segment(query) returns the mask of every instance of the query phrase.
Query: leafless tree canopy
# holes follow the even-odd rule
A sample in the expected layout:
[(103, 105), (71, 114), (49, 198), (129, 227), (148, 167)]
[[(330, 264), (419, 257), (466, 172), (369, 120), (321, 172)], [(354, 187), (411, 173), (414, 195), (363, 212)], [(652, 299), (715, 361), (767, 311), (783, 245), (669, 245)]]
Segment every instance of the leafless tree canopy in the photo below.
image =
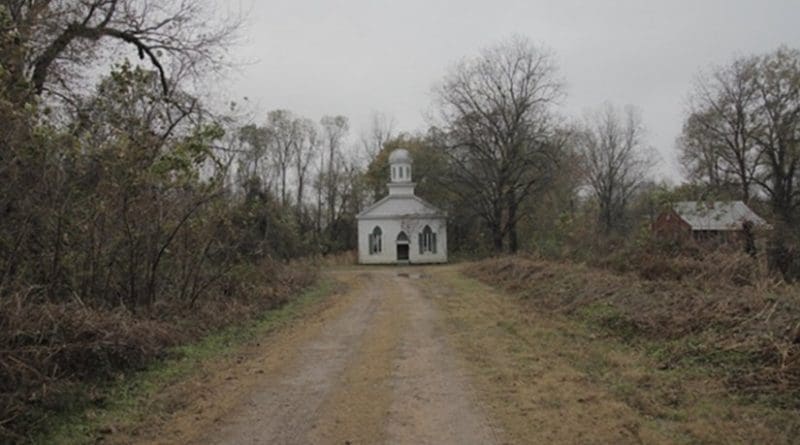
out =
[(725, 183), (736, 183), (741, 191), (741, 197), (745, 202), (749, 202), (756, 171), (762, 152), (757, 145), (757, 134), (761, 131), (759, 122), (752, 119), (758, 108), (758, 94), (755, 82), (758, 69), (758, 59), (754, 57), (739, 59), (729, 66), (716, 69), (710, 76), (698, 77), (691, 101), (691, 111), (679, 142), (682, 160), (692, 178), (703, 180), (718, 190)]
[(326, 154), (322, 161), (325, 164), (324, 171), (320, 179), (320, 190), (325, 190), (323, 192), (328, 204), (328, 215), (327, 224), (330, 225), (335, 222), (337, 214), (337, 203), (340, 199), (339, 192), (337, 185), (340, 181), (342, 175), (344, 171), (344, 160), (341, 155), (341, 150), (345, 141), (345, 138), (349, 131), (349, 120), (344, 116), (326, 116), (321, 119), (323, 146)]
[(242, 148), (235, 154), (238, 165), (238, 187), (248, 194), (262, 195), (266, 200), (274, 193), (283, 209), (292, 209), (282, 220), (302, 235), (307, 250), (327, 252), (353, 246), (355, 233), (355, 216), (364, 204), (360, 177), (362, 164), (348, 152), (347, 141), (350, 123), (345, 116), (325, 116), (318, 123), (285, 110), (274, 110), (267, 113), (264, 125), (250, 124), (236, 129)]
[(692, 110), (686, 121), (681, 141), (682, 159), (692, 178), (712, 190), (729, 185), (739, 186), (741, 199), (750, 200), (755, 196), (766, 196), (778, 227), (773, 233), (769, 251), (772, 264), (786, 276), (796, 275), (800, 267), (792, 265), (797, 234), (796, 225), (800, 208), (800, 190), (797, 185), (800, 178), (800, 51), (784, 48), (765, 55), (740, 58), (728, 65), (715, 70), (710, 78), (701, 77), (692, 95)]
[(701, 77), (692, 95), (692, 110), (686, 122), (681, 140), (682, 160), (694, 179), (713, 186), (720, 182), (734, 182), (741, 188), (741, 199), (750, 200), (755, 185), (769, 196), (774, 211), (784, 222), (791, 223), (800, 204), (800, 192), (797, 187), (798, 172), (800, 168), (800, 152), (798, 146), (800, 139), (800, 51), (783, 48), (767, 55), (737, 59), (730, 65), (716, 69), (710, 77)]
[(304, 203), (305, 192), (310, 168), (315, 158), (320, 155), (320, 150), (321, 144), (318, 127), (311, 119), (303, 118), (298, 122), (299, 130), (301, 136), (295, 145), (295, 149), (293, 155), (295, 170), (297, 181), (297, 208), (301, 208)]
[(624, 227), (626, 211), (634, 194), (646, 178), (649, 165), (647, 149), (643, 137), (645, 131), (639, 112), (631, 105), (621, 111), (610, 104), (607, 104), (600, 109), (588, 115), (578, 138), (583, 157), (587, 182), (597, 201), (599, 208), (599, 221), (601, 229), (607, 233)]
[(515, 38), (502, 44), (485, 49), (478, 57), (466, 60), (454, 67), (436, 91), (448, 155), (454, 166), (451, 184), (453, 188), (469, 195), (477, 213), (485, 220), (492, 232), (495, 248), (501, 251), (506, 234), (509, 239), (509, 248), (513, 251), (518, 248), (516, 226), (521, 216), (518, 212), (519, 205), (539, 186), (546, 182), (550, 173), (557, 141), (555, 137), (557, 124), (552, 108), (562, 94), (562, 87), (553, 58), (550, 53), (521, 38)]
[(373, 162), (384, 147), (385, 144), (394, 137), (396, 122), (394, 118), (385, 114), (377, 112), (371, 114), (369, 127), (361, 132), (360, 140), (363, 150), (369, 162)]
[(268, 113), (267, 124), (266, 128), (268, 140), (271, 146), (270, 153), (272, 155), (274, 164), (277, 168), (280, 179), (280, 192), (281, 202), (284, 206), (288, 204), (288, 192), (287, 188), (289, 171), (295, 160), (295, 155), (301, 143), (301, 139), (304, 139), (303, 128), (300, 120), (296, 118), (287, 110), (276, 110)]
[[(763, 157), (763, 168), (756, 176), (756, 181), (767, 193), (771, 198), (774, 210), (784, 222), (790, 225), (796, 221), (796, 214), (800, 206), (800, 188), (798, 188), (798, 178), (800, 174), (800, 51), (784, 48), (763, 57), (760, 62), (760, 69), (755, 81), (757, 94), (761, 104), (755, 119), (760, 130), (756, 132), (756, 140)], [(756, 161), (762, 161), (760, 156)]]
[[(162, 90), (168, 91), (177, 77), (220, 66), (225, 60), (223, 51), (230, 42), (239, 24), (239, 19), (218, 22), (219, 12), (209, 10), (210, 3), (206, 1), (188, 0), (163, 1), (151, 0), (4, 0), (1, 5), (9, 16), (11, 29), (5, 31), (14, 34), (15, 47), (5, 49), (4, 60), (8, 60), (12, 79), (23, 79), (29, 83), (34, 94), (40, 95), (46, 91), (58, 94), (66, 93), (74, 83), (76, 74), (102, 61), (101, 57), (106, 51), (118, 49), (113, 59), (126, 54), (134, 55), (152, 66), (159, 74)], [(17, 93), (24, 96), (24, 89)]]

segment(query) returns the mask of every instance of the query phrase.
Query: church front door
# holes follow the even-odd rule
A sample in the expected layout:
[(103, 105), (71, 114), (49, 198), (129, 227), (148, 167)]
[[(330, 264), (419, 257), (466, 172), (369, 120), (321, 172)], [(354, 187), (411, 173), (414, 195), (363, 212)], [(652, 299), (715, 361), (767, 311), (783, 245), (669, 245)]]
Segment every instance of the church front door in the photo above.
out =
[(397, 247), (397, 260), (400, 261), (408, 261), (409, 259), (409, 245), (407, 244), (399, 244)]
[(410, 245), (409, 239), (405, 232), (400, 232), (397, 238), (397, 261), (409, 261)]

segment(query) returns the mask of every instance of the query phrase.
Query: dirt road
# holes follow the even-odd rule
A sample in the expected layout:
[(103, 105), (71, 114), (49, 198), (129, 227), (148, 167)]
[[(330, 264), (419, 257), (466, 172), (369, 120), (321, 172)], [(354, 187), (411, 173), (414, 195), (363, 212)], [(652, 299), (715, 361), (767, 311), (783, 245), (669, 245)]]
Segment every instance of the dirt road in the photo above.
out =
[(157, 406), (169, 406), (169, 412), (143, 422), (145, 426), (104, 439), (108, 443), (197, 444), (447, 444), (598, 443), (630, 444), (647, 443), (755, 443), (768, 436), (771, 443), (792, 443), (792, 434), (775, 428), (782, 420), (725, 395), (717, 379), (660, 369), (647, 356), (614, 339), (601, 337), (580, 323), (543, 312), (463, 276), (457, 266), (422, 268), (348, 268), (327, 272), (345, 290), (320, 302), (295, 322), (224, 359), (205, 363), (195, 376), (165, 389)]
[(421, 269), (387, 269), (333, 271), (333, 278), (348, 285), (348, 291), (297, 332), (278, 334), (288, 338), (270, 342), (270, 346), (239, 365), (241, 369), (212, 371), (203, 385), (223, 386), (204, 395), (200, 404), (183, 409), (165, 424), (165, 430), (148, 441), (156, 443), (237, 444), (348, 444), (392, 443), (397, 444), (501, 444), (501, 435), (490, 421), (451, 345), (447, 340), (440, 315), (421, 285), (426, 280)]

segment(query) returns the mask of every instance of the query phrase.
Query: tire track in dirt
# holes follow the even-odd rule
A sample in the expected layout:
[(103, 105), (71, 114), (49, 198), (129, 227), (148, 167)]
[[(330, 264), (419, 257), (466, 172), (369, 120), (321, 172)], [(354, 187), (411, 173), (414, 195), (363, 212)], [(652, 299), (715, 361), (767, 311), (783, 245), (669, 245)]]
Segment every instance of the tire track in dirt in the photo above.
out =
[(320, 421), (307, 443), (344, 444), (491, 444), (499, 442), (470, 389), (467, 379), (443, 335), (437, 310), (419, 289), (419, 269), (409, 274), (390, 269), (377, 271), (372, 274), (379, 286), (381, 306), (371, 325), (365, 332), (361, 349), (353, 358), (344, 377), (323, 406)]
[[(326, 272), (349, 290), (333, 296), (303, 318), (261, 339), (258, 344), (223, 360), (203, 363), (203, 378), (188, 379), (163, 392), (167, 400), (175, 400), (177, 408), (170, 414), (128, 434), (118, 435), (104, 443), (211, 444), (477, 444), (520, 443), (751, 443), (770, 419), (749, 419), (749, 408), (726, 407), (727, 398), (711, 398), (723, 410), (704, 415), (710, 403), (686, 398), (678, 407), (671, 397), (675, 377), (652, 371), (652, 363), (635, 349), (595, 335), (582, 324), (538, 310), (461, 275), (459, 266), (421, 268), (349, 268)], [(751, 426), (738, 428), (743, 419)]]
[(338, 382), (352, 356), (360, 345), (364, 332), (377, 312), (380, 302), (373, 277), (365, 276), (368, 282), (355, 302), (338, 318), (328, 323), (316, 338), (304, 345), (298, 350), (296, 364), (285, 378), (270, 382), (255, 390), (240, 407), (228, 415), (216, 428), (214, 433), (195, 443), (199, 444), (255, 444), (264, 443), (297, 444), (308, 443), (307, 434), (314, 425), (319, 409), (326, 397)]
[(362, 345), (358, 352), (353, 355), (342, 377), (322, 406), (319, 419), (309, 437), (308, 443), (355, 444), (374, 444), (386, 442), (386, 427), (387, 413), (392, 401), (392, 369), (396, 359), (400, 334), (405, 327), (408, 316), (401, 304), (397, 287), (390, 273), (374, 275), (376, 285), (370, 290), (380, 298), (381, 304), (370, 326), (365, 330)]
[(205, 381), (221, 385), (212, 391), (207, 388), (201, 396), (203, 409), (198, 411), (197, 402), (187, 401), (187, 408), (178, 413), (158, 432), (147, 433), (147, 437), (161, 437), (152, 443), (233, 444), (491, 444), (500, 442), (470, 386), (468, 377), (446, 337), (441, 314), (422, 289), (419, 268), (354, 268), (330, 272), (333, 278), (348, 285), (349, 292), (336, 296), (325, 316), (306, 321), (301, 320), (286, 333), (276, 332), (272, 338), (264, 339), (265, 347), (253, 358), (216, 372)]
[(388, 424), (388, 442), (395, 444), (488, 444), (501, 443), (494, 428), (478, 405), (475, 395), (471, 390), (467, 376), (447, 342), (439, 318), (438, 312), (430, 300), (423, 295), (417, 284), (403, 286), (402, 301), (410, 318), (404, 330), (400, 345), (399, 356), (393, 374), (394, 402), (391, 409)]

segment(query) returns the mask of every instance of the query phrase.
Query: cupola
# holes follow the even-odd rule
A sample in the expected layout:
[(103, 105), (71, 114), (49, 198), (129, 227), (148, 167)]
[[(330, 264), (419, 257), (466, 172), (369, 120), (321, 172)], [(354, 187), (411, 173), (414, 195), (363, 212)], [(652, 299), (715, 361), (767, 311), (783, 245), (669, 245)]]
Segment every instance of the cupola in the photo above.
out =
[(391, 172), (390, 180), (394, 183), (408, 183), (412, 182), (411, 166), (412, 162), (410, 154), (406, 149), (396, 149), (390, 154), (389, 161)]
[(390, 173), (390, 181), (388, 185), (390, 195), (413, 195), (415, 185), (412, 181), (412, 159), (410, 153), (405, 149), (396, 149), (389, 155)]

